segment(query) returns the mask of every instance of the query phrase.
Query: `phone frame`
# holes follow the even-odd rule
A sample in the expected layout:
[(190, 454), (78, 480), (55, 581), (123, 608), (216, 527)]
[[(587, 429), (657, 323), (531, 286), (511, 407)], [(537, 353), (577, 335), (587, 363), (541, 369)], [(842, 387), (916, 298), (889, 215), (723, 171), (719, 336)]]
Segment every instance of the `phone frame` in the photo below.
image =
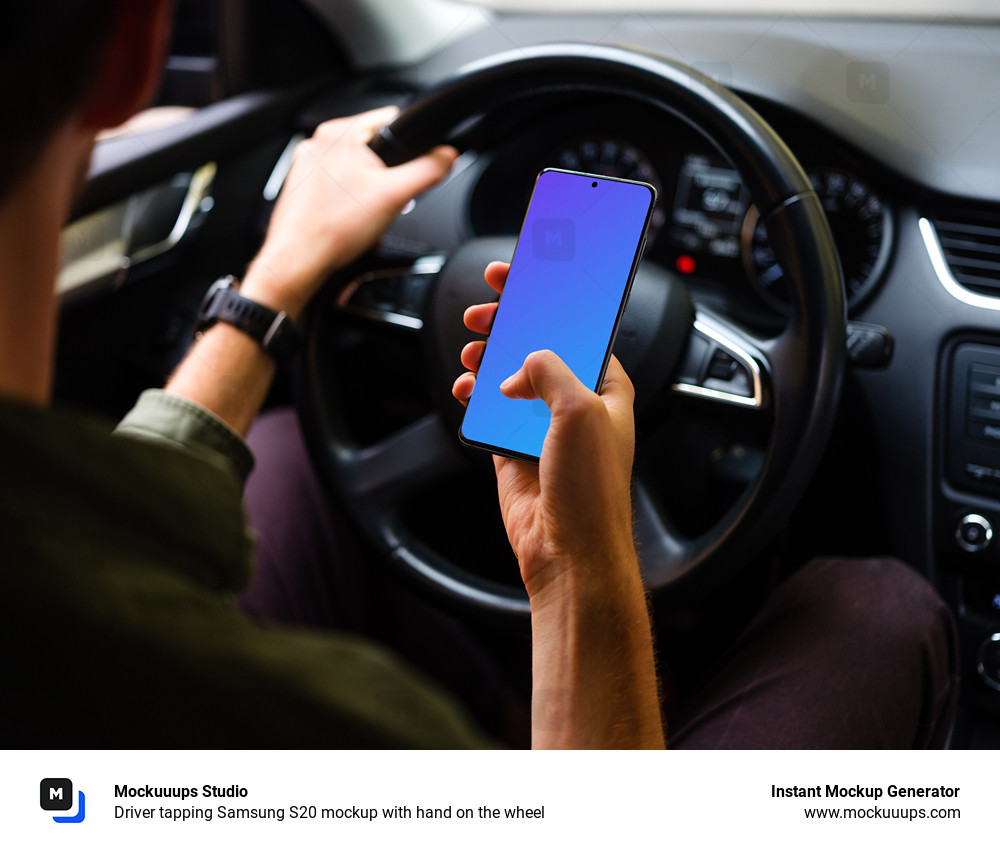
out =
[[(525, 226), (539, 180), (547, 173), (567, 174), (595, 181), (605, 181), (643, 186), (650, 191), (650, 200), (618, 309), (595, 386), (589, 388), (594, 392), (598, 392), (603, 383), (607, 367), (628, 301), (636, 272), (646, 245), (648, 230), (658, 198), (657, 189), (647, 182), (550, 167), (541, 170), (536, 177), (510, 262), (512, 270), (524, 235)], [(538, 463), (541, 457), (469, 439), (463, 434), (464, 419), (458, 430), (459, 439), (464, 445), (496, 455)], [(503, 303), (503, 292), (498, 302), (497, 318)], [(486, 340), (487, 351), (489, 344), (489, 335)]]

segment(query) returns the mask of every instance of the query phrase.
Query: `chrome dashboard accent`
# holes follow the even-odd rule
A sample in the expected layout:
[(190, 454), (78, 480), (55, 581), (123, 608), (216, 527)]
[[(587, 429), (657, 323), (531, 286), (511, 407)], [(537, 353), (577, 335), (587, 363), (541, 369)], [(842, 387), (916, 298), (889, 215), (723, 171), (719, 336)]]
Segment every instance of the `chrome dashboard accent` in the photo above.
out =
[(134, 266), (165, 253), (175, 247), (185, 236), (197, 211), (201, 209), (207, 213), (214, 205), (214, 201), (211, 197), (210, 192), (217, 170), (216, 163), (210, 162), (200, 168), (192, 175), (184, 201), (175, 223), (166, 239), (152, 245), (142, 247), (137, 250), (133, 249), (128, 258), (129, 266)]
[(148, 245), (133, 245), (137, 225), (146, 209), (167, 201), (178, 187), (169, 182), (149, 188), (72, 223), (63, 230), (61, 241), (62, 265), (57, 284), (57, 293), (62, 295), (96, 284), (103, 284), (113, 288), (123, 283), (130, 269), (166, 253), (175, 247), (187, 236), (193, 225), (214, 207), (211, 191), (217, 169), (216, 163), (209, 162), (190, 175), (184, 173), (174, 180), (187, 179), (183, 201), (170, 231), (163, 239)]
[(297, 147), (307, 137), (302, 132), (293, 135), (278, 159), (266, 183), (262, 193), (264, 200), (268, 202), (274, 202), (280, 193), (291, 167)]
[(933, 268), (941, 284), (948, 293), (958, 300), (970, 306), (992, 310), (1000, 310), (1000, 298), (982, 295), (968, 290), (957, 281), (951, 271), (937, 235), (936, 229), (931, 221), (925, 217), (921, 217), (918, 224), (924, 244)]

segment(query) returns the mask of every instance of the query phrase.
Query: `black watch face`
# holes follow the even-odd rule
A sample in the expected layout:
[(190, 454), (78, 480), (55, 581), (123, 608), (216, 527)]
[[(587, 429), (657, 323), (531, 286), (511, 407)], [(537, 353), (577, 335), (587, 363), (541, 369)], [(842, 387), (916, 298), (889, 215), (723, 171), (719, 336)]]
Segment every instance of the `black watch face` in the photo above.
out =
[(250, 336), (278, 361), (288, 360), (296, 353), (299, 343), (299, 334), (296, 327), (286, 314), (277, 312), (241, 295), (236, 288), (236, 279), (230, 276), (216, 281), (209, 290), (201, 306), (195, 328), (196, 337), (220, 321), (235, 327)]

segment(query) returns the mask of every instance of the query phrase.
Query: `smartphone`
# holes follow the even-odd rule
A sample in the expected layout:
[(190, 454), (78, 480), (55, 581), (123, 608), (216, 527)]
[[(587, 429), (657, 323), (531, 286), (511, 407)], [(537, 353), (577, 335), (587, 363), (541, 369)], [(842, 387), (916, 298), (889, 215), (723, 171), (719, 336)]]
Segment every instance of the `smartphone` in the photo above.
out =
[(553, 350), (586, 386), (595, 391), (600, 387), (645, 241), (645, 235), (656, 200), (656, 190), (648, 183), (548, 168), (538, 175), (511, 263), (511, 267), (459, 435), (465, 444), (497, 454), (537, 461), (550, 423), (550, 413), (544, 402), (508, 399), (499, 391), (500, 384), (519, 369), (530, 352), (545, 349)]

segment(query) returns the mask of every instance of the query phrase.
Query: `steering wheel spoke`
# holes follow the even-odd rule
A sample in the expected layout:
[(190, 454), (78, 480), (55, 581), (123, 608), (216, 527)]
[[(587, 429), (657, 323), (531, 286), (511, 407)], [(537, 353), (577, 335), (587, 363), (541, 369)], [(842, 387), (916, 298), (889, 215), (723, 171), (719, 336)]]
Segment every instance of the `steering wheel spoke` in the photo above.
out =
[(656, 503), (651, 488), (638, 475), (633, 484), (633, 514), (634, 536), (644, 576), (648, 585), (658, 586), (673, 573), (677, 564), (683, 561), (684, 541), (666, 515)]
[(366, 514), (371, 508), (377, 512), (397, 503), (403, 497), (461, 468), (462, 461), (454, 436), (448, 433), (443, 421), (437, 414), (430, 413), (373, 445), (362, 447), (339, 446), (336, 450), (338, 483), (344, 493)]
[(755, 410), (767, 410), (770, 406), (769, 380), (770, 364), (765, 351), (770, 348), (770, 340), (763, 340), (703, 307), (695, 306), (695, 316), (686, 351), (677, 370), (672, 388), (675, 393), (693, 397), (720, 404)]
[(343, 312), (360, 316), (377, 323), (413, 331), (420, 331), (424, 326), (423, 307), (428, 289), (445, 262), (445, 256), (436, 254), (419, 258), (409, 264), (369, 270), (362, 272), (343, 287), (335, 301), (336, 308)]

